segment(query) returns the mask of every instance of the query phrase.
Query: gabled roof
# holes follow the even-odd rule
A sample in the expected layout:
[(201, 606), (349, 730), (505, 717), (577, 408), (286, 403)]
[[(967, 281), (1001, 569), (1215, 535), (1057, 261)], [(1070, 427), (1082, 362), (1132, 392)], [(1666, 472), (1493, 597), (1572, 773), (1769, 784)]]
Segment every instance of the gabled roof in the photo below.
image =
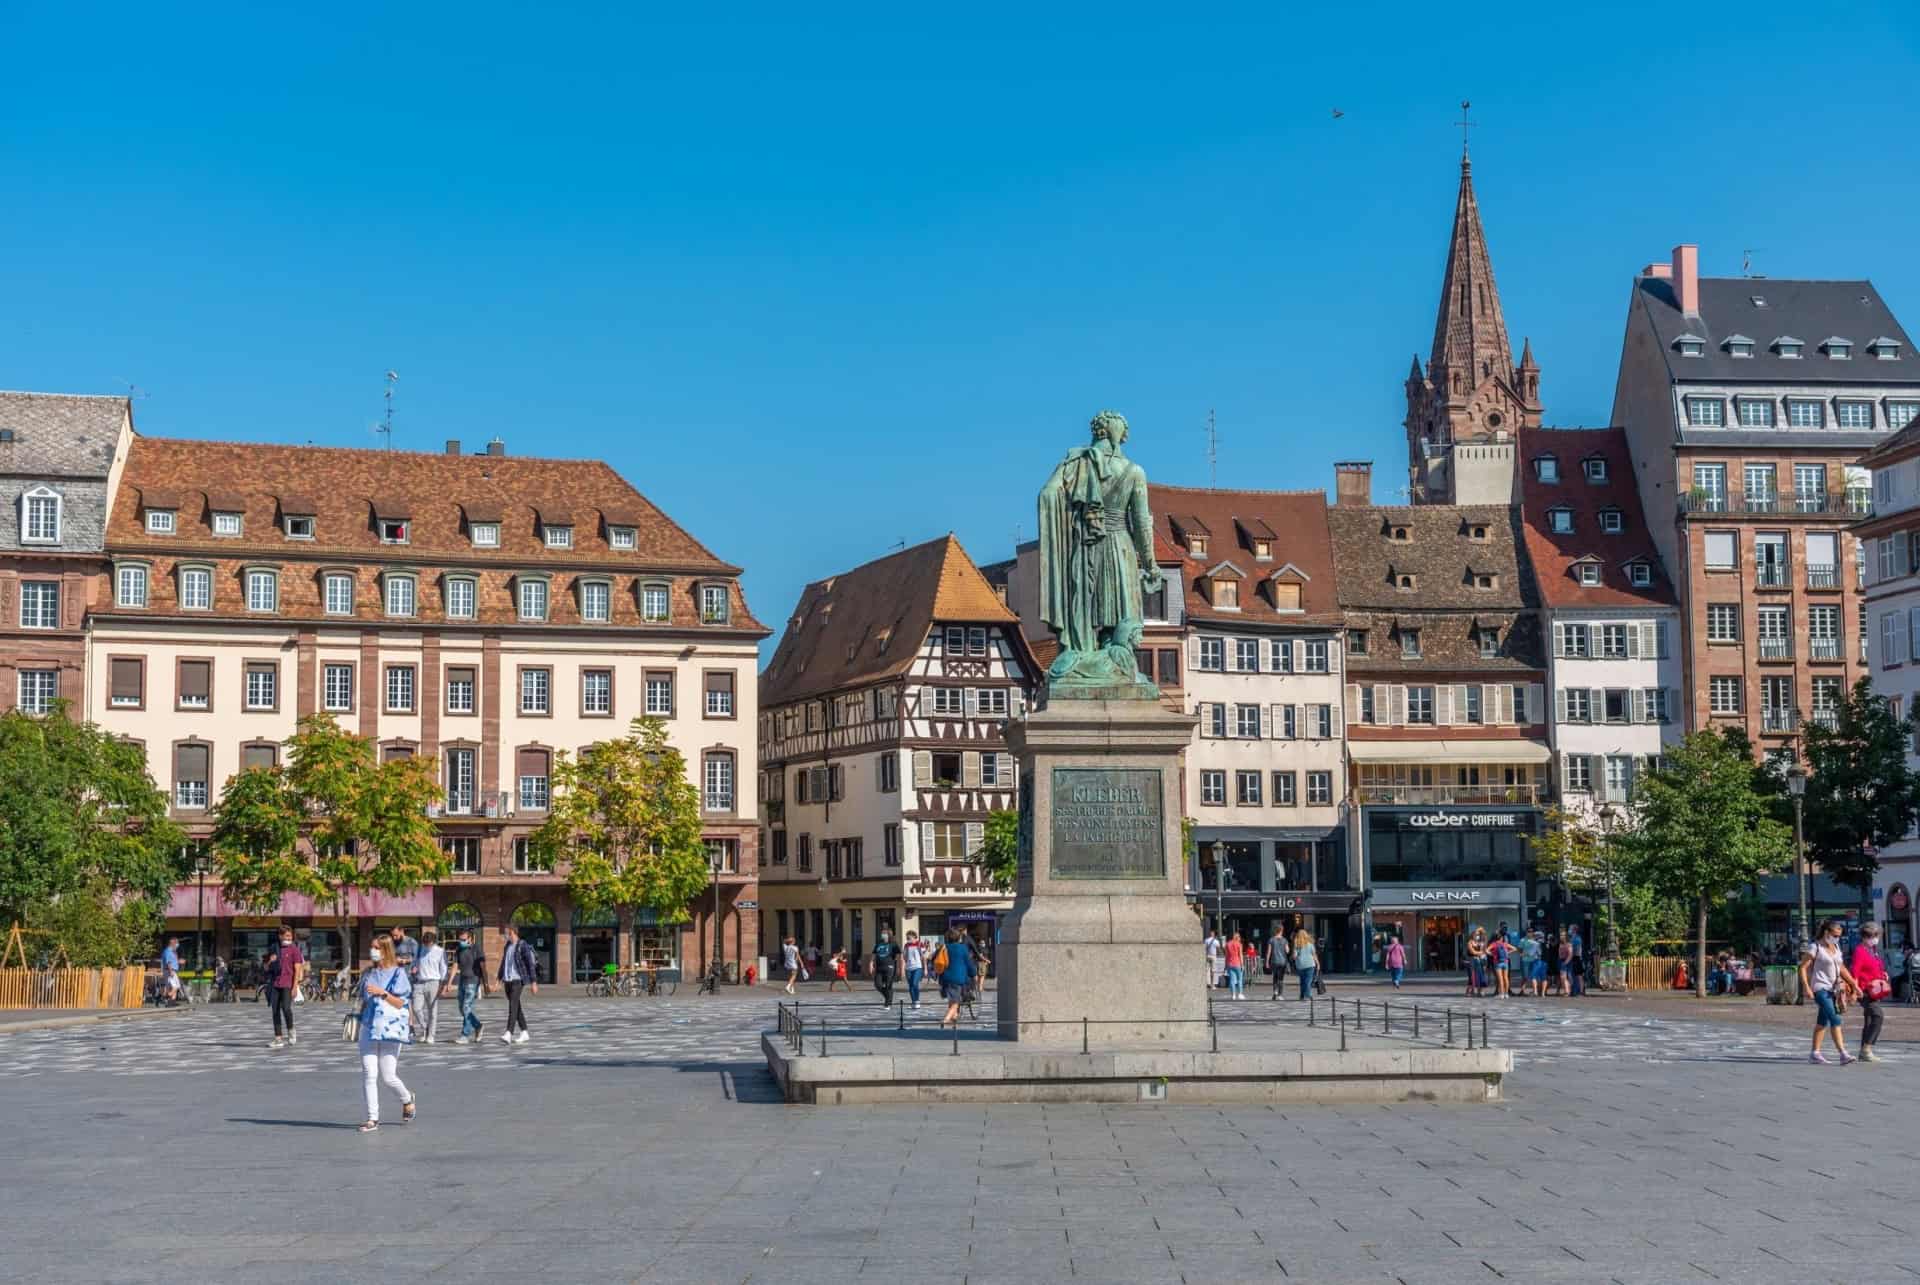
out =
[[(1861, 384), (1920, 383), (1920, 360), (1913, 357), (1903, 329), (1871, 282), (1702, 277), (1698, 282), (1700, 304), (1698, 316), (1682, 315), (1670, 277), (1640, 277), (1635, 279), (1634, 306), (1643, 310), (1666, 357), (1670, 377), (1680, 381), (1721, 381), (1855, 383)], [(1863, 347), (1870, 336), (1892, 337), (1907, 347), (1900, 361), (1847, 362), (1780, 357), (1777, 345), (1803, 334), (1827, 335)], [(1723, 338), (1756, 332), (1780, 336), (1750, 357), (1735, 358), (1724, 348)], [(1680, 358), (1673, 346), (1687, 334), (1707, 340), (1703, 356)]]
[[(1334, 505), (1327, 510), (1341, 605), (1347, 609), (1400, 610), (1519, 609), (1535, 605), (1527, 579), (1520, 573), (1518, 519), (1508, 506), (1427, 505), (1400, 507)], [(1501, 576), (1497, 589), (1476, 589), (1469, 580), (1469, 566), (1478, 572)], [(1390, 572), (1416, 574), (1416, 587), (1410, 591), (1393, 588)], [(1410, 526), (1410, 541), (1395, 541), (1385, 534), (1391, 526)], [(1486, 541), (1472, 540), (1468, 528), (1483, 524), (1489, 529)]]
[[(1595, 484), (1580, 476), (1555, 483), (1541, 482), (1531, 468), (1523, 469), (1521, 490), (1526, 548), (1538, 581), (1541, 599), (1548, 607), (1673, 606), (1676, 600), (1644, 518), (1623, 429), (1521, 429), (1521, 443), (1524, 455), (1547, 450), (1579, 453), (1582, 459), (1597, 453), (1608, 461), (1607, 480)], [(1582, 586), (1569, 571), (1575, 564), (1590, 561), (1603, 565), (1600, 585)], [(1633, 561), (1647, 561), (1654, 570), (1653, 585), (1637, 589), (1629, 583), (1626, 568)], [(1558, 508), (1571, 508), (1576, 515), (1571, 533), (1555, 533), (1545, 515)], [(1605, 509), (1619, 510), (1625, 527), (1619, 535), (1601, 532), (1597, 514)]]
[(74, 395), (0, 391), (0, 475), (43, 477), (106, 478), (110, 473), (116, 441), (123, 426), (130, 421), (131, 403), (126, 397)]
[(1002, 624), (1009, 639), (1020, 638), (1019, 621), (951, 533), (805, 586), (769, 664), (760, 676), (760, 701), (762, 708), (872, 683), (904, 673), (919, 654), (929, 629), (938, 624)]
[[(1208, 489), (1149, 485), (1149, 500), (1156, 521), (1156, 557), (1163, 560), (1168, 553), (1181, 565), (1185, 591), (1184, 613), (1188, 619), (1247, 624), (1263, 621), (1297, 626), (1338, 624), (1338, 607), (1333, 588), (1333, 566), (1324, 492)], [(1200, 583), (1213, 567), (1228, 566), (1238, 576), (1247, 575), (1229, 555), (1232, 550), (1211, 546), (1205, 560), (1184, 556), (1184, 544), (1175, 535), (1175, 528), (1206, 531), (1269, 532), (1276, 566), (1270, 574), (1264, 564), (1254, 564), (1253, 577), (1262, 584), (1290, 568), (1301, 578), (1300, 610), (1276, 609), (1263, 593), (1243, 592), (1237, 612), (1216, 610)]]

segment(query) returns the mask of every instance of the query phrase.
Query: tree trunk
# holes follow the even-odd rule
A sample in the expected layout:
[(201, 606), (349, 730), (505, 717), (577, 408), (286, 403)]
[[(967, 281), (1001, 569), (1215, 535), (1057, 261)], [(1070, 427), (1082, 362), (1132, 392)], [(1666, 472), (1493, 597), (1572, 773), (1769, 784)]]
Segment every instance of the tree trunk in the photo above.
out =
[(1697, 923), (1696, 968), (1693, 980), (1695, 997), (1702, 998), (1706, 997), (1706, 973), (1708, 917), (1708, 898), (1703, 892), (1697, 900)]

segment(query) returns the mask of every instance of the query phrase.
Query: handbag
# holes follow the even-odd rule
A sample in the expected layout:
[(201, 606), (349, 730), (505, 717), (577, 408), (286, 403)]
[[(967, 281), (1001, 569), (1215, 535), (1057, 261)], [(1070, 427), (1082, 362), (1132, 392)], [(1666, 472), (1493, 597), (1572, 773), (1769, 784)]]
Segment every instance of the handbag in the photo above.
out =
[(1864, 982), (1862, 993), (1864, 999), (1870, 1001), (1878, 1001), (1886, 999), (1892, 995), (1892, 988), (1889, 980), (1883, 977), (1877, 977)]
[(946, 946), (943, 942), (935, 952), (932, 962), (932, 971), (938, 975), (943, 974), (946, 970), (948, 962), (948, 954)]
[(341, 1031), (341, 1038), (343, 1042), (358, 1043), (361, 1017), (359, 1011), (355, 1010), (347, 1013), (343, 1019)]

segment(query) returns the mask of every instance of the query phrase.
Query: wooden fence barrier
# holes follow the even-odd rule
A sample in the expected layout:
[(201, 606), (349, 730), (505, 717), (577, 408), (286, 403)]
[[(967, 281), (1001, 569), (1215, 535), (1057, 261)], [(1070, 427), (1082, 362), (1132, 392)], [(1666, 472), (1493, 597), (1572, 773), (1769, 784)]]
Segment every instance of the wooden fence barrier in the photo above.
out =
[(145, 968), (137, 965), (119, 968), (0, 969), (0, 1009), (137, 1009), (143, 1004)]

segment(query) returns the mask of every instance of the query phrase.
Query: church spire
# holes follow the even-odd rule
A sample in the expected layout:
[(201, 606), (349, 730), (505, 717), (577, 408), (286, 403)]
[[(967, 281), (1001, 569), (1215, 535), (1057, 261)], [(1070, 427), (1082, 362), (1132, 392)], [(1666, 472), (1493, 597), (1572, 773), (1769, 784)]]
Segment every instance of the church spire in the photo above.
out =
[(1443, 396), (1463, 396), (1491, 376), (1510, 378), (1514, 365), (1471, 176), (1471, 164), (1463, 147), (1459, 190), (1428, 372)]

